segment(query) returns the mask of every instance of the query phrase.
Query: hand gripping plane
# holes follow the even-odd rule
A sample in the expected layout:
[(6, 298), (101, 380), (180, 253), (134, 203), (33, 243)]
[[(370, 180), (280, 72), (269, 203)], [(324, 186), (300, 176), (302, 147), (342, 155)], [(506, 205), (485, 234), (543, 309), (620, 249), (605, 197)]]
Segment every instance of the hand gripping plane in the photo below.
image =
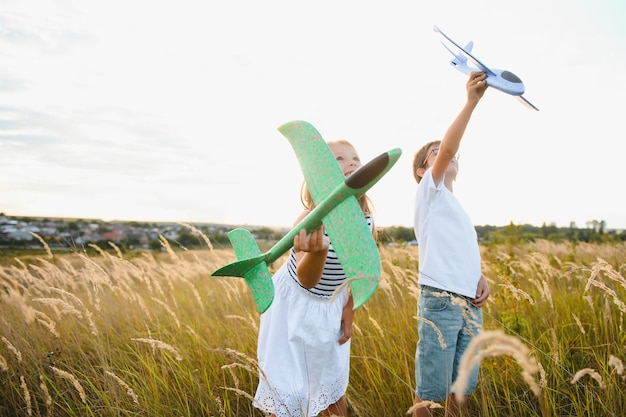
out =
[[(451, 39), (436, 26), (433, 27), (434, 31), (440, 34), (453, 45), (461, 51), (457, 55), (442, 41), (443, 45), (455, 58), (449, 63), (463, 73), (467, 75), (475, 71), (482, 71), (487, 74), (486, 83), (489, 86), (514, 96), (525, 105), (530, 108), (538, 111), (539, 109), (532, 104), (525, 98), (521, 95), (526, 91), (524, 85), (521, 79), (510, 71), (497, 69), (491, 69), (485, 65), (474, 56), (471, 53), (473, 46), (472, 40), (463, 48)], [(467, 65), (468, 57), (471, 62), (475, 64), (478, 68), (474, 68)]]
[(329, 146), (313, 126), (303, 121), (291, 121), (277, 128), (288, 140), (294, 150), (316, 207), (267, 252), (262, 253), (249, 230), (241, 228), (233, 229), (228, 235), (238, 260), (226, 265), (213, 272), (212, 276), (231, 277), (243, 277), (251, 291), (260, 313), (266, 311), (273, 301), (274, 287), (268, 267), (293, 246), (293, 238), (304, 228), (308, 233), (323, 225), (348, 279), (354, 301), (354, 309), (363, 305), (375, 292), (381, 272), (381, 264), (378, 249), (364, 215), (357, 200), (383, 177), (397, 161), (402, 153), (400, 149), (394, 149), (380, 155), (361, 167), (346, 179)]

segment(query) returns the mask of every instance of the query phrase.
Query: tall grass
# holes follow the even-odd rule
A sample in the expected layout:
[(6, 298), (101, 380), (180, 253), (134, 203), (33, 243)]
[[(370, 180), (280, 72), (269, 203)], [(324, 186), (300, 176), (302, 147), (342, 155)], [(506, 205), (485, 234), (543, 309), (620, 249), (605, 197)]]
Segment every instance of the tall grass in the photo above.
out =
[[(255, 358), (259, 316), (243, 279), (210, 277), (211, 272), (234, 259), (233, 251), (208, 248), (203, 251), (178, 250), (163, 239), (164, 253), (126, 257), (113, 244), (111, 253), (55, 255), (51, 252), (33, 259), (3, 259), (0, 268), (0, 416), (262, 416), (251, 404), (259, 374)], [(518, 246), (506, 245), (481, 247), (484, 273), (490, 283), (491, 297), (484, 310), (485, 332), (478, 341), (481, 353), (467, 359), (482, 362), (478, 392), (466, 399), (472, 416), (622, 416), (626, 407), (626, 385), (623, 362), (625, 357), (626, 245), (552, 243), (543, 241)], [(403, 416), (412, 405), (414, 380), (414, 355), (417, 338), (417, 248), (382, 248), (383, 275), (377, 293), (355, 314), (350, 383), (347, 395), (351, 416)], [(435, 415), (443, 415), (442, 410), (434, 409)]]

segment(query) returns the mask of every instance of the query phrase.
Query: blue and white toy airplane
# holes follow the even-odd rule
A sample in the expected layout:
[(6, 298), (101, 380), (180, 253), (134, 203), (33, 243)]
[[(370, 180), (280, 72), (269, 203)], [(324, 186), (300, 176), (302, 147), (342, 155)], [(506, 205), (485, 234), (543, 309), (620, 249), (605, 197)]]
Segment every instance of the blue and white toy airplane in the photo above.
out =
[(346, 179), (329, 146), (313, 126), (303, 121), (293, 121), (280, 126), (278, 130), (287, 138), (295, 152), (316, 207), (299, 223), (267, 252), (262, 254), (250, 231), (242, 228), (232, 230), (228, 235), (238, 260), (213, 272), (211, 276), (234, 277), (243, 277), (251, 290), (259, 312), (263, 312), (271, 305), (274, 295), (274, 287), (268, 267), (293, 246), (294, 237), (304, 228), (309, 233), (323, 224), (348, 280), (356, 309), (365, 303), (375, 292), (381, 272), (381, 263), (378, 249), (364, 215), (357, 200), (388, 172), (402, 154), (399, 148), (384, 153), (362, 166)]
[[(436, 26), (433, 27), (434, 31), (440, 34), (462, 52), (456, 54), (442, 41), (443, 46), (456, 58), (450, 61), (451, 65), (467, 75), (475, 71), (482, 71), (487, 74), (486, 83), (489, 86), (514, 96), (527, 106), (537, 111), (540, 110), (521, 95), (525, 93), (525, 88), (521, 79), (510, 71), (497, 69), (490, 69), (471, 54), (473, 46), (472, 40), (463, 48), (451, 39)], [(479, 68), (474, 68), (467, 65), (468, 58)]]

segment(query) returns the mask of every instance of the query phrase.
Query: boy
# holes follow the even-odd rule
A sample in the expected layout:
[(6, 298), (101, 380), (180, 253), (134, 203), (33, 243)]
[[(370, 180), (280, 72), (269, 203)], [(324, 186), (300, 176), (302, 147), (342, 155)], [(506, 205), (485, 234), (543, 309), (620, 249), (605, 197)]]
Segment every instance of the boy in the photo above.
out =
[[(415, 404), (425, 401), (446, 401), (446, 416), (458, 416), (461, 410), (449, 389), (457, 376), (460, 360), (471, 339), (482, 327), (482, 307), (489, 295), (489, 288), (480, 268), (481, 264), (476, 232), (469, 217), (452, 192), (458, 169), (458, 151), (460, 143), (473, 111), (487, 89), (485, 72), (473, 72), (466, 84), (467, 100), (462, 110), (451, 124), (442, 140), (427, 143), (415, 154), (413, 162), (413, 173), (418, 185), (415, 208), (414, 227), (419, 247), (419, 278), (420, 294), (418, 304), (418, 332), (419, 338), (416, 351), (416, 391)], [(468, 389), (464, 394), (469, 395), (474, 391), (477, 384), (478, 371), (477, 367), (472, 372)], [(413, 413), (414, 417), (432, 416), (428, 407), (419, 407)]]

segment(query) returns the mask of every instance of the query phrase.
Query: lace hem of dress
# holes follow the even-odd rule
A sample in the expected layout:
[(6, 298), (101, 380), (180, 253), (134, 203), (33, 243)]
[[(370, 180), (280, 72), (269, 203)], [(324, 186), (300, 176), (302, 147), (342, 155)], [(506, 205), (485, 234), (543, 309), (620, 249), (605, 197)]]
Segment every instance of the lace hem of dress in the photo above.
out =
[(345, 385), (338, 381), (332, 384), (320, 386), (316, 395), (311, 396), (308, 400), (296, 394), (292, 394), (272, 389), (266, 384), (261, 383), (258, 388), (256, 393), (254, 406), (266, 413), (271, 413), (279, 417), (314, 417), (330, 406), (338, 401), (345, 393)]

